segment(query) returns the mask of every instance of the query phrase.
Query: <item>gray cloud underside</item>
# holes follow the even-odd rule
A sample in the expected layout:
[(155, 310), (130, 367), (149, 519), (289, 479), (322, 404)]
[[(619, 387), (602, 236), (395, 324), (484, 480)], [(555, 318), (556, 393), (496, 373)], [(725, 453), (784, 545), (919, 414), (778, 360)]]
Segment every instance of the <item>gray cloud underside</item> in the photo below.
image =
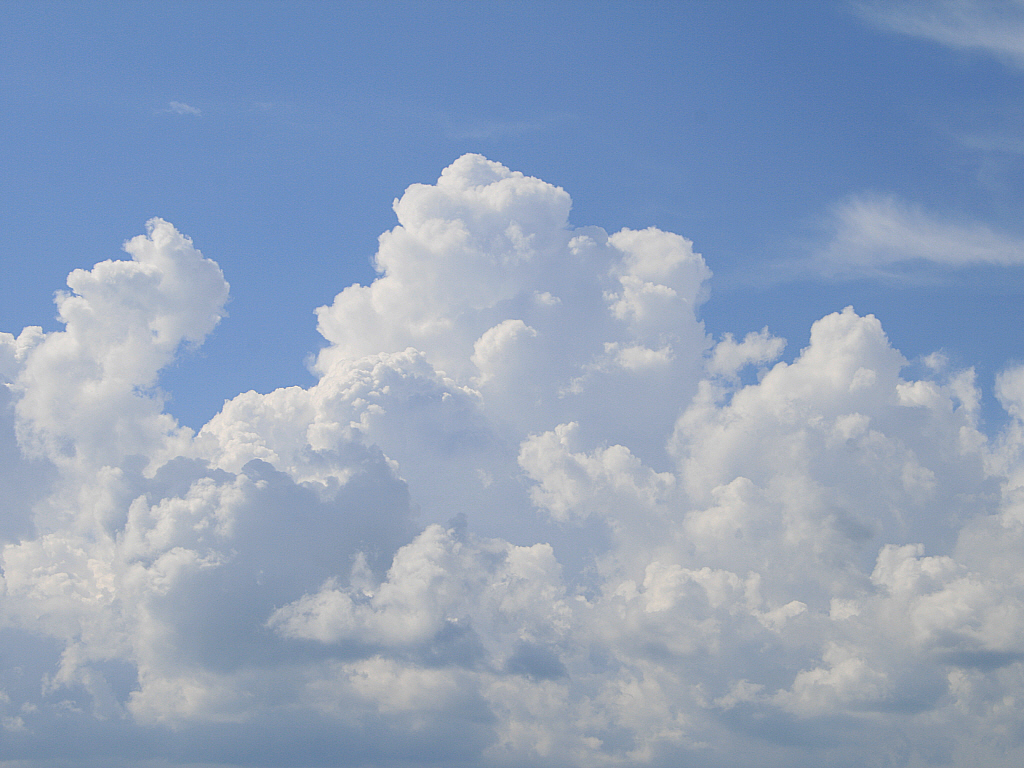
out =
[(1012, 418), (999, 436), (981, 433), (973, 372), (944, 369), (938, 356), (924, 379), (903, 379), (904, 359), (890, 344), (878, 319), (845, 309), (815, 322), (809, 345), (787, 364), (769, 331), (714, 341), (697, 318), (711, 273), (687, 239), (654, 229), (616, 232), (569, 226), (567, 192), (471, 154), (447, 167), (435, 185), (413, 185), (394, 206), (400, 224), (380, 238), (376, 282), (348, 287), (317, 314), (327, 344), (315, 361), (316, 385), (240, 394), (195, 435), (164, 412), (158, 377), (183, 345), (198, 345), (222, 318), (228, 287), (218, 267), (164, 220), (125, 245), (131, 258), (73, 272), (57, 302), (64, 331), (0, 334), (0, 471), (5, 505), (0, 596), (0, 759), (29, 765), (104, 764), (599, 766), (1020, 765), (1019, 705), (1024, 692), (1024, 369), (1004, 371), (995, 391)]

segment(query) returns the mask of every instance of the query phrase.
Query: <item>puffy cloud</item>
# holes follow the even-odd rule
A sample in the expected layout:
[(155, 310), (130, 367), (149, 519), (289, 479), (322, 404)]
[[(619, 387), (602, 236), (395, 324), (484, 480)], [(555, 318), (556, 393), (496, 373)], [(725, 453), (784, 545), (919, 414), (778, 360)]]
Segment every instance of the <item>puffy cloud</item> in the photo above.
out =
[(156, 444), (173, 451), (166, 441), (186, 438), (162, 408), (162, 398), (156, 388), (158, 371), (170, 363), (182, 344), (198, 345), (220, 320), (229, 289), (218, 266), (195, 249), (190, 240), (161, 219), (148, 221), (147, 234), (128, 241), (124, 247), (133, 260), (103, 261), (89, 271), (77, 269), (68, 276), (69, 291), (57, 294), (58, 319), (65, 324), (65, 330), (44, 335), (36, 328), (25, 329), (16, 340), (6, 340), (9, 387), (16, 396), (19, 440), (30, 454), (43, 456), (57, 463), (74, 462), (89, 470), (122, 462), (129, 455), (151, 456)]
[(709, 373), (735, 378), (739, 371), (752, 364), (757, 364), (761, 367), (776, 360), (781, 354), (785, 346), (785, 340), (771, 335), (766, 327), (759, 332), (748, 333), (741, 342), (737, 342), (731, 333), (726, 333), (721, 341), (714, 347), (711, 359), (707, 367)]
[(395, 205), (399, 224), (380, 239), (377, 281), (345, 289), (317, 314), (327, 345), (315, 361), (315, 385), (238, 394), (195, 435), (163, 412), (158, 375), (183, 345), (199, 344), (220, 319), (228, 288), (218, 267), (160, 219), (125, 246), (132, 258), (74, 272), (57, 302), (64, 330), (0, 335), (0, 473), (5, 495), (0, 592), (0, 759), (40, 764), (95, 755), (117, 763), (417, 765), (428, 761), (470, 765), (920, 765), (1016, 764), (1022, 753), (1015, 703), (1024, 693), (1024, 373), (1010, 367), (995, 384), (1010, 423), (998, 436), (981, 433), (973, 371), (951, 371), (935, 356), (926, 377), (911, 379), (877, 318), (845, 308), (814, 323), (807, 348), (779, 363), (785, 342), (767, 330), (712, 342), (698, 318), (710, 273), (687, 239), (657, 230), (572, 228), (565, 191), (469, 154), (445, 169), (436, 185), (413, 185)]

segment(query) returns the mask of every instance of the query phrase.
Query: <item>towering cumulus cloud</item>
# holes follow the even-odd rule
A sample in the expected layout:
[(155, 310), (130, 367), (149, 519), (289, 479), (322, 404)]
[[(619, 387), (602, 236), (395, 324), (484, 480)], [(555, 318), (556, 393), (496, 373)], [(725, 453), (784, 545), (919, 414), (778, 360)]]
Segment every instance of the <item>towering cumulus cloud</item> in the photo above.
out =
[(687, 239), (651, 228), (616, 232), (569, 226), (570, 198), (563, 190), (469, 154), (445, 169), (435, 185), (414, 185), (394, 204), (399, 224), (380, 238), (374, 283), (347, 287), (316, 314), (327, 345), (315, 359), (316, 385), (240, 394), (195, 435), (164, 412), (158, 374), (184, 345), (198, 345), (220, 320), (228, 287), (218, 267), (162, 219), (124, 246), (131, 258), (73, 272), (57, 302), (64, 331), (0, 334), (0, 473), (4, 503), (0, 629), (0, 759), (23, 765), (100, 764), (602, 766), (1020, 765), (1024, 668), (1024, 370), (1008, 368), (996, 382), (1010, 425), (998, 436), (980, 432), (974, 373), (947, 369), (938, 355), (922, 379), (903, 379), (906, 360), (891, 347), (878, 319), (845, 308), (814, 323), (808, 347), (777, 363), (785, 343), (768, 332), (711, 340), (698, 317), (711, 273)]

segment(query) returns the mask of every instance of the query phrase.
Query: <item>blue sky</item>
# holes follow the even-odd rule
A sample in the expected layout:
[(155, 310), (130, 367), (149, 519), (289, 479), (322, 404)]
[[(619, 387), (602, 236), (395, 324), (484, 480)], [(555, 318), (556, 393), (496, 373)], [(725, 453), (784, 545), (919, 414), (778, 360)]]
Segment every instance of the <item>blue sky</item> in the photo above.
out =
[(1020, 766), (1024, 753), (1017, 703), (1024, 697), (1024, 224), (1024, 2), (769, 2), (359, 2), (3, 3), (0, 13), (0, 547), (0, 765), (451, 766)]
[(778, 263), (805, 256), (829, 242), (830, 211), (854, 196), (894, 196), (942, 221), (985, 225), (1010, 238), (1021, 238), (1020, 67), (980, 48), (957, 49), (873, 25), (871, 15), (845, 3), (264, 3), (223, 3), (5, 4), (3, 42), (5, 280), (0, 303), (5, 330), (35, 324), (56, 328), (50, 298), (70, 270), (117, 255), (117, 247), (154, 214), (171, 221), (221, 264), (233, 288), (228, 318), (197, 355), (164, 376), (175, 415), (197, 428), (237, 391), (308, 382), (303, 357), (319, 343), (310, 312), (351, 282), (369, 282), (377, 235), (395, 225), (390, 203), (412, 182), (429, 182), (454, 158), (471, 150), (571, 191), (574, 225), (658, 227), (690, 237), (717, 276), (702, 314), (712, 334), (770, 328), (799, 350), (812, 320), (846, 305), (881, 316), (896, 345), (911, 357), (940, 349), (989, 378), (1021, 344), (1016, 299), (1022, 286), (1020, 269), (913, 270), (908, 278), (873, 279), (852, 271), (838, 283), (772, 269)]

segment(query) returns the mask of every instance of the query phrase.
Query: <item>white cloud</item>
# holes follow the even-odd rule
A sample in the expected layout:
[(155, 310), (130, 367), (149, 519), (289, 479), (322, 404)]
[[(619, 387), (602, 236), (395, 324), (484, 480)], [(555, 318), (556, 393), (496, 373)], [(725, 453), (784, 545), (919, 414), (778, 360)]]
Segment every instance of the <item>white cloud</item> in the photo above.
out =
[[(980, 433), (975, 378), (936, 359), (926, 378), (909, 380), (878, 319), (847, 308), (815, 322), (808, 346), (789, 362), (776, 362), (785, 343), (767, 330), (711, 343), (697, 315), (710, 273), (687, 239), (657, 230), (572, 228), (566, 192), (469, 154), (447, 168), (436, 185), (415, 185), (394, 205), (400, 224), (381, 238), (376, 282), (347, 288), (317, 314), (328, 345), (317, 358), (315, 385), (239, 394), (195, 436), (162, 411), (158, 376), (183, 344), (199, 344), (221, 318), (228, 288), (219, 269), (168, 223), (158, 220), (125, 247), (133, 258), (75, 271), (57, 302), (65, 330), (0, 334), (0, 478), (6, 493), (0, 557), (0, 718), (19, 751), (0, 742), (0, 759), (141, 759), (244, 764), (268, 749), (314, 765), (328, 749), (336, 764), (423, 764), (577, 766), (971, 764), (981, 745), (997, 743), (1007, 766), (1022, 753), (1015, 705), (1024, 689), (1024, 373), (1009, 368), (995, 385), (1011, 423), (999, 436)], [(933, 233), (908, 239), (952, 265), (964, 261)], [(897, 205), (888, 217), (921, 230), (935, 223)], [(873, 221), (888, 210), (876, 201), (848, 221)]]
[(1017, 135), (1009, 135), (991, 131), (985, 132), (963, 133), (957, 137), (967, 148), (986, 152), (995, 152), (1013, 155), (1024, 155), (1024, 137)]
[(748, 333), (742, 342), (736, 342), (732, 334), (727, 332), (719, 343), (714, 348), (708, 364), (708, 372), (734, 378), (741, 369), (751, 364), (763, 366), (776, 360), (781, 354), (785, 346), (785, 340), (771, 335), (766, 327), (759, 332)]
[(201, 116), (201, 110), (186, 103), (177, 101), (170, 101), (166, 111), (181, 115), (186, 115)]
[(829, 241), (816, 252), (807, 266), (828, 277), (893, 276), (922, 265), (961, 268), (978, 265), (1017, 266), (1024, 264), (1024, 238), (995, 230), (978, 222), (952, 223), (918, 206), (907, 203), (894, 196), (865, 195), (850, 198), (834, 207), (828, 223), (831, 233)]
[(132, 261), (102, 261), (90, 271), (77, 269), (68, 276), (69, 292), (60, 292), (55, 301), (66, 330), (45, 335), (28, 328), (12, 346), (17, 367), (9, 373), (16, 399), (19, 441), (26, 450), (60, 464), (72, 461), (85, 470), (118, 463), (131, 454), (149, 456), (158, 445), (176, 451), (165, 441), (186, 438), (162, 408), (162, 400), (155, 387), (159, 370), (170, 363), (182, 344), (198, 345), (220, 320), (229, 289), (218, 266), (193, 247), (192, 242), (163, 220), (153, 219), (147, 223), (148, 234), (128, 241), (124, 246)]
[(861, 3), (858, 9), (864, 17), (878, 25), (901, 33), (931, 40), (952, 47), (978, 50), (1003, 59), (1019, 67), (1024, 67), (1024, 3), (1019, 0), (943, 0), (925, 2), (911, 1)]

